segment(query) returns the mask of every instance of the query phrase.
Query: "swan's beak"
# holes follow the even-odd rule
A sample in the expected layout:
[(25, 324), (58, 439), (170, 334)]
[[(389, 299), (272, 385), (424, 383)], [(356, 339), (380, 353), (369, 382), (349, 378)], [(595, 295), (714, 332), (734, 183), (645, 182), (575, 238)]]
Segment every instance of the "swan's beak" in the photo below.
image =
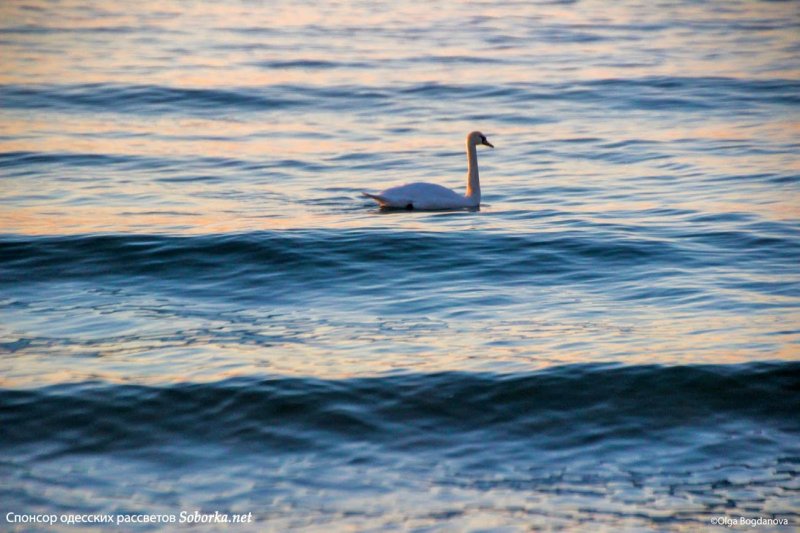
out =
[(494, 148), (494, 146), (487, 140), (483, 140), (481, 144), (488, 146), (492, 148)]

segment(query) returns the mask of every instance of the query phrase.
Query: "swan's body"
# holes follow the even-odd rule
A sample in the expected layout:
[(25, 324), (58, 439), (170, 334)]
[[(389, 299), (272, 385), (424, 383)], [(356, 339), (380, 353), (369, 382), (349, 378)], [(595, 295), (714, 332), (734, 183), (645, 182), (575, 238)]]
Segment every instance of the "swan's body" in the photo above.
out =
[(378, 194), (363, 193), (364, 195), (373, 199), (383, 207), (426, 210), (452, 209), (470, 207), (477, 207), (480, 201), (479, 197), (467, 197), (438, 184), (420, 182), (416, 182), (393, 187), (385, 190)]
[(466, 141), (467, 149), (468, 167), (466, 195), (461, 195), (452, 190), (437, 184), (417, 182), (393, 187), (376, 194), (367, 193), (363, 194), (379, 203), (382, 208), (394, 208), (428, 210), (439, 210), (469, 208), (477, 208), (480, 204), (481, 197), (476, 148), (479, 143), (494, 148), (482, 133), (475, 131), (468, 134)]

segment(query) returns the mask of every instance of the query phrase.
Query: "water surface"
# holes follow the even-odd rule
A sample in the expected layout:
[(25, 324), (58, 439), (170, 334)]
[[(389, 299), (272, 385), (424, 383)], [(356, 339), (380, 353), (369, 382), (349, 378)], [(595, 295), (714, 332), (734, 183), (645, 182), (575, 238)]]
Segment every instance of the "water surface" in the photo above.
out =
[[(416, 5), (387, 2), (273, 3), (45, 2), (18, 0), (0, 5), (0, 415), (0, 491), (4, 512), (49, 513), (254, 512), (257, 530), (449, 530), (555, 528), (698, 530), (718, 516), (783, 517), (799, 523), (800, 260), (800, 13), (792, 2), (444, 2)], [(479, 152), (483, 199), (479, 212), (381, 212), (359, 193), (409, 181), (432, 181), (463, 191), (466, 166), (464, 136), (479, 128), (497, 148)]]

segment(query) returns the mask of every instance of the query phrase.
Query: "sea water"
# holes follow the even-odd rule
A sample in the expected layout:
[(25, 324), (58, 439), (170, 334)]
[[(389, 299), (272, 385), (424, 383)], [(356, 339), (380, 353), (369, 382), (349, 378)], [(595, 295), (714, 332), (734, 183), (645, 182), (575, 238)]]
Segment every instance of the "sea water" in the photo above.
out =
[[(49, 528), (19, 516), (127, 516), (125, 529), (179, 528), (182, 513), (252, 515), (238, 530), (526, 530), (530, 529), (695, 530), (746, 518), (800, 522), (800, 16), (796, 2), (587, 1), (491, 2), (90, 2), (17, 0), (0, 5), (0, 498), (5, 529)], [(483, 201), (479, 211), (385, 212), (360, 194), (404, 182), (429, 181), (464, 191), (466, 164), (464, 137), (480, 129), (497, 148), (478, 150)], [(129, 522), (149, 514), (177, 517), (172, 525)], [(227, 525), (184, 523), (206, 532)]]

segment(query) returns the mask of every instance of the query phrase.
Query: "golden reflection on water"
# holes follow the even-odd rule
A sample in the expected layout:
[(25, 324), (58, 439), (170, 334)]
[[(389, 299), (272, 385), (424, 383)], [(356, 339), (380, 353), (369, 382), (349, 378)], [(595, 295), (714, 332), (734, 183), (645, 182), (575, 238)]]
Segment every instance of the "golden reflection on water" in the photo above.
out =
[[(417, 83), (441, 79), (443, 71), (457, 74), (463, 83), (485, 81), (485, 69), (436, 64), (426, 67), (373, 70), (361, 68), (327, 69), (266, 69), (258, 64), (278, 51), (283, 59), (317, 59), (291, 54), (309, 41), (305, 31), (319, 27), (320, 56), (336, 55), (346, 63), (410, 59), (422, 56), (480, 56), (499, 52), (477, 42), (444, 43), (435, 50), (414, 48), (414, 41), (405, 30), (408, 20), (418, 25), (446, 25), (464, 16), (462, 5), (447, 2), (432, 10), (425, 4), (402, 3), (383, 13), (367, 2), (345, 2), (321, 5), (278, 5), (262, 6), (229, 2), (180, 4), (180, 8), (150, 1), (128, 3), (125, 15), (103, 8), (103, 3), (41, 2), (4, 2), (0, 11), (3, 26), (13, 28), (37, 25), (54, 29), (49, 33), (17, 34), (14, 41), (37, 44), (36, 53), (28, 45), (2, 44), (3, 60), (0, 64), (0, 83), (13, 84), (45, 83), (107, 83), (112, 72), (116, 83), (156, 83), (176, 87), (220, 87), (232, 84), (226, 73), (235, 65), (237, 86), (255, 86), (300, 83), (324, 86), (347, 84)], [(643, 65), (615, 66), (614, 58), (623, 50), (644, 46), (641, 42), (612, 39), (541, 41), (529, 38), (529, 27), (545, 24), (561, 30), (575, 26), (582, 32), (591, 32), (594, 26), (623, 28), (632, 24), (660, 24), (665, 18), (696, 23), (708, 15), (707, 7), (687, 4), (651, 8), (588, 0), (577, 8), (546, 4), (536, 6), (532, 16), (520, 19), (520, 6), (513, 2), (470, 5), (472, 19), (490, 21), (505, 35), (517, 39), (501, 50), (504, 58), (551, 58), (560, 52), (586, 58), (581, 62), (562, 66), (558, 61), (541, 61), (529, 68), (502, 64), (492, 65), (493, 77), (508, 81), (539, 82), (554, 80), (582, 80), (646, 76), (752, 76), (799, 78), (797, 66), (780, 73), (762, 68), (782, 52), (791, 65), (791, 51), (796, 36), (776, 30), (761, 30), (762, 40), (776, 40), (773, 47), (754, 47), (749, 54), (709, 61), (706, 56), (720, 52), (718, 39), (687, 43), (688, 33), (678, 28), (651, 32), (645, 46), (654, 52), (682, 47), (693, 49), (693, 55), (658, 64), (642, 54)], [(755, 3), (741, 2), (716, 11), (713, 23), (734, 22), (748, 23), (761, 18), (798, 18), (793, 2)], [(137, 41), (138, 32), (113, 31), (118, 28), (150, 32), (154, 38), (169, 40), (177, 53), (168, 59)], [(266, 49), (226, 50), (242, 31), (258, 32)], [(252, 45), (252, 35), (240, 36), (242, 46)], [(247, 54), (253, 64), (231, 64)], [(79, 30), (110, 30), (84, 34)], [(380, 33), (370, 32), (371, 27), (387, 31)]]
[[(484, 322), (480, 329), (461, 321), (450, 321), (448, 335), (440, 335), (436, 328), (411, 335), (387, 333), (379, 324), (363, 324), (355, 329), (318, 325), (289, 341), (264, 346), (220, 341), (214, 337), (215, 326), (207, 326), (211, 334), (184, 340), (171, 334), (161, 340), (157, 332), (146, 337), (87, 343), (80, 342), (23, 350), (24, 357), (5, 358), (0, 364), (0, 386), (10, 388), (76, 382), (95, 379), (116, 383), (160, 384), (186, 382), (213, 382), (229, 378), (273, 375), (341, 379), (380, 375), (400, 371), (427, 373), (455, 371), (490, 372), (530, 372), (561, 365), (619, 360), (631, 365), (670, 364), (738, 364), (761, 360), (800, 360), (800, 332), (785, 338), (778, 344), (762, 332), (771, 330), (773, 317), (747, 317), (707, 313), (700, 324), (694, 316), (660, 316), (641, 307), (639, 314), (622, 319), (589, 321), (520, 319), (512, 322)], [(800, 313), (791, 313), (782, 318), (788, 323), (800, 323)], [(603, 308), (604, 303), (583, 302), (583, 306)], [(613, 304), (605, 311), (619, 315)], [(166, 361), (162, 369), (158, 360)]]

